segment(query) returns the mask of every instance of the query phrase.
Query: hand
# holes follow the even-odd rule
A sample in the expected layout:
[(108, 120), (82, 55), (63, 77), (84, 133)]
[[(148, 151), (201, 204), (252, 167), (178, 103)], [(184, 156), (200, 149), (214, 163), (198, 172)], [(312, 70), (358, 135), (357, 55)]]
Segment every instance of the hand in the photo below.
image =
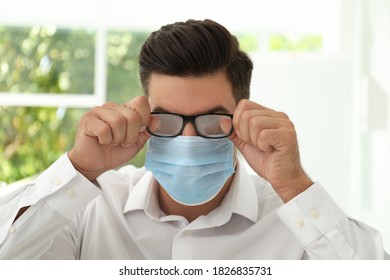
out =
[(257, 174), (269, 181), (282, 200), (286, 202), (305, 190), (313, 184), (301, 167), (296, 132), (293, 124), (285, 113), (275, 111), (248, 100), (241, 100), (238, 105), (234, 113), (233, 123), (235, 130), (230, 137), (231, 140), (240, 151), (248, 163)]
[(149, 122), (150, 118), (150, 107), (147, 99), (144, 95), (133, 99), (126, 103), (121, 105), (112, 103), (106, 103), (102, 106), (95, 107), (82, 116), (77, 133), (74, 146), (68, 154), (69, 158), (76, 169), (91, 181), (95, 179), (101, 174), (106, 171), (120, 166), (137, 155), (144, 145), (150, 136), (145, 129)]

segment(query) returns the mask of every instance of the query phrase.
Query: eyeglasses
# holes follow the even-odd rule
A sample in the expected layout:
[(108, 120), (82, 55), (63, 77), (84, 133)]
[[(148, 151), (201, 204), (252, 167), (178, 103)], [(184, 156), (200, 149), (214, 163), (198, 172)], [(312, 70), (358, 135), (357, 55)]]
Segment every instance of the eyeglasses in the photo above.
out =
[(208, 114), (203, 114), (188, 116), (172, 113), (152, 112), (150, 122), (147, 128), (147, 131), (154, 136), (163, 137), (174, 137), (182, 134), (186, 124), (190, 122), (193, 126), (198, 136), (206, 138), (222, 138), (230, 136), (233, 131), (233, 126), (232, 122), (233, 114), (218, 113)]

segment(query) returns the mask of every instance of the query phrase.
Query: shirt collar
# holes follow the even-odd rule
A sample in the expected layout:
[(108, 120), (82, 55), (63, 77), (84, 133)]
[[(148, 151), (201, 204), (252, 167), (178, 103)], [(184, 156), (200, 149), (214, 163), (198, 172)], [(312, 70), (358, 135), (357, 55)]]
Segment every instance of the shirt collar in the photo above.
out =
[[(242, 216), (253, 222), (256, 222), (258, 217), (258, 202), (257, 195), (254, 183), (245, 165), (245, 161), (239, 157), (238, 158), (236, 172), (229, 190), (220, 206), (213, 211), (208, 215), (201, 219), (210, 219), (207, 224), (220, 225), (226, 223), (230, 218), (233, 212)], [(161, 221), (165, 214), (160, 210), (157, 195), (157, 184), (151, 172), (147, 171), (145, 173), (130, 191), (127, 200), (123, 209), (123, 214), (137, 210), (144, 210), (147, 215), (152, 219)]]
[(245, 166), (245, 161), (241, 159), (238, 159), (237, 166), (237, 170), (229, 190), (219, 207), (215, 209), (206, 216), (201, 216), (185, 228), (188, 230), (194, 230), (211, 227), (218, 227), (227, 223), (231, 218), (233, 213), (248, 219), (253, 223), (257, 222), (259, 210), (257, 192), (252, 177)]
[(125, 214), (132, 211), (139, 210), (144, 210), (146, 214), (150, 217), (154, 219), (159, 219), (162, 213), (159, 206), (157, 195), (157, 183), (154, 179), (152, 172), (146, 171), (144, 175), (138, 180), (130, 191), (126, 202), (123, 209), (123, 213)]
[(245, 166), (246, 162), (238, 155), (237, 171), (231, 186), (232, 195), (234, 199), (233, 204), (233, 213), (238, 214), (247, 218), (253, 222), (256, 222), (258, 218), (258, 196), (256, 190), (255, 184), (253, 180), (252, 176), (249, 172), (248, 167)]

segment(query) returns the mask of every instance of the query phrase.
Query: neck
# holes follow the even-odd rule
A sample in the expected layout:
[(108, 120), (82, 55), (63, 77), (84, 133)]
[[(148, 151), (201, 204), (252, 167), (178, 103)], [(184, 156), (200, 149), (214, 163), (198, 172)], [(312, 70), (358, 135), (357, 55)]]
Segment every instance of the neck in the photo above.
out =
[(197, 218), (202, 215), (206, 215), (212, 211), (219, 206), (229, 189), (234, 175), (231, 175), (228, 179), (219, 193), (210, 201), (200, 205), (194, 206), (189, 206), (181, 204), (172, 199), (164, 189), (159, 184), (158, 189), (158, 198), (161, 210), (167, 215), (175, 215), (182, 216), (186, 218), (188, 222), (192, 222)]

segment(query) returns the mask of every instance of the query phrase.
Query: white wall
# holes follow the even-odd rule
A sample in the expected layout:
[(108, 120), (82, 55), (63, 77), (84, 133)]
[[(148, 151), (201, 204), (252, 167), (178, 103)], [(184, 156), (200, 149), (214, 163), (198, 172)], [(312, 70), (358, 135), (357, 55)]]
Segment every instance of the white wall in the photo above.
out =
[(367, 161), (361, 165), (366, 169), (365, 185), (361, 186), (364, 206), (360, 211), (362, 219), (371, 225), (381, 230), (388, 251), (390, 248), (390, 224), (389, 220), (390, 208), (390, 117), (389, 109), (390, 103), (390, 1), (386, 0), (365, 1), (363, 7), (363, 29), (365, 41), (362, 50), (362, 55), (365, 59), (362, 68), (362, 73), (366, 83), (364, 94), (366, 115), (364, 117), (364, 124), (360, 130), (364, 140), (362, 141), (361, 150), (362, 157)]
[(351, 110), (350, 105), (351, 97), (349, 85), (348, 61), (340, 59), (313, 59), (306, 57), (290, 58), (285, 60), (267, 59), (256, 56), (252, 90), (252, 99), (268, 107), (287, 113), (296, 126), (301, 154), (302, 164), (311, 178), (316, 181), (320, 181), (339, 203), (344, 206), (348, 205), (349, 166), (351, 130)]

